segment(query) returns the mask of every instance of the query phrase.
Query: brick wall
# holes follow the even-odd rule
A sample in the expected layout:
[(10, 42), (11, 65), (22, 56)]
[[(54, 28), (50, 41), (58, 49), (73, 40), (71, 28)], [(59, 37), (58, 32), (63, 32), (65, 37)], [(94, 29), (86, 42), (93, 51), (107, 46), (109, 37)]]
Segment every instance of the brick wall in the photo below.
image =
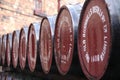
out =
[[(13, 30), (18, 30), (22, 28), (24, 26), (28, 26), (30, 23), (35, 22), (40, 22), (41, 20), (41, 18), (34, 15), (34, 13), (33, 13), (35, 9), (35, 1), (37, 0), (0, 0), (0, 35), (7, 33), (13, 32)], [(52, 15), (57, 14), (58, 8), (58, 0), (42, 0), (42, 10), (45, 14), (50, 15)], [(68, 4), (82, 3), (85, 1), (83, 0), (60, 0), (60, 6)]]
[[(44, 10), (45, 14), (50, 15), (52, 15), (57, 14), (58, 8), (58, 0), (48, 0), (50, 1), (46, 0), (42, 0), (42, 5), (43, 3), (42, 8)], [(86, 0), (60, 0), (60, 7), (64, 5), (72, 4), (81, 3), (82, 3)]]
[(42, 0), (43, 4), (42, 7), (45, 13), (45, 14), (50, 15), (57, 14), (58, 1), (59, 0), (48, 0), (50, 1), (46, 0)]
[(13, 32), (13, 30), (17, 30), (21, 29), (21, 27), (25, 26), (29, 26), (30, 23), (35, 22), (40, 22), (41, 20), (41, 18), (34, 15), (33, 16), (34, 4), (34, 0), (0, 0), (0, 35), (7, 33)]
[(78, 3), (82, 3), (86, 0), (62, 0), (60, 1), (61, 7), (63, 5), (74, 4)]

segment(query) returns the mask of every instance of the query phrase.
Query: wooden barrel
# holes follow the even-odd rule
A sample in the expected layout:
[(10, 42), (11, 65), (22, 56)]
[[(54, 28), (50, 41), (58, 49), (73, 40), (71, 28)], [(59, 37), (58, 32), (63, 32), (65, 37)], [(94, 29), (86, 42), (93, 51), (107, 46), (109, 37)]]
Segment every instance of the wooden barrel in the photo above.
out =
[(29, 27), (28, 34), (28, 42), (27, 44), (28, 48), (27, 49), (28, 53), (27, 51), (28, 55), (27, 58), (28, 56), (28, 63), (30, 71), (33, 72), (35, 70), (36, 66), (36, 65), (40, 65), (41, 64), (36, 64), (37, 62), (38, 57), (40, 56), (38, 54), (39, 50), (38, 52), (39, 48), (38, 43), (39, 45), (38, 41), (39, 43), (38, 39), (39, 41), (39, 33), (40, 27), (40, 23), (31, 23)]
[(13, 33), (12, 38), (12, 62), (13, 68), (17, 68), (18, 64), (18, 54), (19, 50), (18, 52), (19, 48), (19, 37), (20, 31), (19, 30), (15, 30)]
[(5, 64), (5, 58), (6, 46), (6, 35), (3, 35), (2, 38), (2, 46), (1, 51), (2, 55), (1, 53), (2, 57), (2, 66), (6, 65)]
[(12, 33), (8, 33), (7, 35), (6, 44), (6, 63), (9, 68), (11, 64), (12, 65), (12, 63), (10, 62), (12, 62), (11, 58), (12, 48)]
[(2, 50), (1, 52), (2, 44), (2, 37), (0, 37), (0, 66), (2, 62), (1, 63), (2, 59), (1, 61), (2, 55)]
[(54, 32), (55, 24), (56, 16), (52, 16), (48, 17), (44, 17), (41, 22), (41, 24), (39, 36), (40, 36), (39, 39), (40, 53), (39, 51), (40, 56), (40, 60), (43, 72), (46, 74), (48, 74), (51, 68), (53, 56), (53, 44)]
[[(118, 0), (111, 0), (113, 1), (107, 0), (86, 0), (85, 4), (84, 4), (80, 18), (78, 32), (78, 47), (79, 57), (82, 69), (87, 78), (91, 80), (99, 80), (104, 74), (106, 71), (107, 78), (104, 80), (113, 80), (120, 79), (120, 63), (119, 65), (120, 57), (119, 59), (120, 53), (119, 55), (120, 45), (120, 5), (119, 7), (120, 1)], [(116, 73), (119, 74), (119, 76), (116, 75)], [(117, 77), (115, 77), (113, 79), (113, 75)]]
[(60, 74), (64, 75), (67, 74), (68, 70), (69, 71), (71, 65), (73, 54), (75, 54), (73, 55), (77, 54), (77, 49), (74, 47), (77, 46), (77, 40), (76, 36), (77, 38), (77, 32), (79, 19), (81, 8), (82, 10), (82, 5), (80, 4), (75, 4), (77, 5), (72, 5), (62, 6), (59, 11), (56, 21), (55, 28), (54, 49), (55, 58), (58, 69), (60, 73)]
[(28, 55), (27, 52), (27, 44), (28, 38), (27, 40), (28, 36), (28, 27), (23, 27), (20, 32), (20, 37), (19, 41), (20, 39), (19, 44), (19, 61), (20, 67), (23, 71), (26, 65), (27, 55)]

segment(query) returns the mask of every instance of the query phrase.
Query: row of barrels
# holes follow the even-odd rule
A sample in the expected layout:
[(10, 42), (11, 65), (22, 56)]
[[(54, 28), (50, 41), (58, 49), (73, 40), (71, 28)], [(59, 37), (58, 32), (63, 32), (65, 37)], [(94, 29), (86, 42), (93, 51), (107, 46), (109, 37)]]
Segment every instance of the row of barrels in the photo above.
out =
[(65, 75), (69, 72), (70, 68), (75, 65), (75, 66), (73, 70), (74, 72), (80, 62), (80, 67), (78, 68), (82, 69), (81, 73), (83, 72), (88, 79), (93, 80), (97, 80), (103, 78), (116, 79), (120, 79), (120, 46), (120, 5), (119, 7), (120, 1), (118, 0), (86, 0), (84, 4), (69, 5), (63, 6), (61, 7), (57, 16), (47, 17), (43, 18), (41, 22), (42, 23), (31, 23), (29, 27), (24, 27), (20, 30), (17, 30), (12, 33), (7, 33), (9, 34), (3, 35), (0, 39), (0, 45), (1, 49), (0, 54), (2, 65), (3, 67), (6, 63), (7, 66), (13, 65), (15, 69), (19, 63), (21, 69), (24, 70), (24, 69), (27, 63), (31, 72), (35, 71), (36, 65), (41, 65), (42, 69), (45, 74), (48, 74), (51, 69), (51, 65), (54, 60), (52, 59), (55, 58), (55, 62), (57, 67), (60, 74)]

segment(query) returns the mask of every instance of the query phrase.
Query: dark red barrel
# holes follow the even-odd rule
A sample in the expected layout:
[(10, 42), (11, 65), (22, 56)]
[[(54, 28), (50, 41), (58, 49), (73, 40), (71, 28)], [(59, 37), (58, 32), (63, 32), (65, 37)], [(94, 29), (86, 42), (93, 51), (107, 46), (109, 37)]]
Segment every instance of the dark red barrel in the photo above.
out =
[(40, 32), (39, 37), (40, 35), (39, 40), (39, 45), (40, 43), (39, 47), (40, 45), (39, 49), (40, 47), (40, 53), (39, 51), (40, 55), (40, 60), (42, 68), (45, 74), (48, 74), (51, 68), (53, 53), (53, 44), (54, 32), (55, 24), (56, 16), (50, 16), (52, 17), (47, 17), (43, 18), (41, 23)]
[(82, 5), (78, 4), (74, 5), (69, 5), (61, 7), (61, 9), (59, 11), (56, 21), (55, 28), (54, 49), (55, 58), (58, 69), (60, 73), (60, 74), (65, 75), (69, 70), (71, 65), (73, 54), (77, 54), (77, 50), (76, 50), (75, 46), (77, 46), (76, 42), (77, 42), (76, 40), (78, 25), (80, 12), (82, 8)]
[(101, 79), (101, 78), (104, 74), (106, 71), (106, 76), (107, 76), (105, 80), (116, 80), (120, 79), (120, 62), (119, 64), (120, 58), (119, 59), (120, 55), (120, 1), (118, 0), (111, 0), (113, 1), (107, 0), (87, 0), (84, 5), (82, 11), (80, 18), (79, 26), (78, 31), (78, 47), (79, 57), (82, 69), (84, 73), (89, 80), (96, 80)]
[(6, 35), (3, 35), (2, 38), (2, 46), (1, 51), (2, 55), (1, 53), (2, 59), (2, 66), (6, 65), (5, 64), (5, 58), (6, 46)]
[(1, 49), (2, 47), (2, 38), (0, 36), (0, 66), (2, 62), (1, 63), (2, 53)]
[(28, 59), (28, 63), (30, 71), (33, 72), (35, 70), (36, 66), (36, 65), (40, 65), (41, 64), (36, 64), (38, 58), (36, 57), (40, 56), (38, 54), (39, 50), (38, 52), (39, 48), (38, 43), (39, 45), (38, 41), (39, 43), (38, 39), (39, 41), (39, 33), (40, 27), (40, 23), (33, 23), (31, 24), (30, 24), (28, 32), (28, 45), (27, 43), (28, 49), (27, 48), (28, 53), (28, 57), (27, 55)]
[(20, 37), (19, 41), (20, 39), (19, 44), (19, 61), (20, 67), (23, 71), (25, 67), (26, 65), (26, 59), (28, 54), (27, 53), (27, 42), (28, 38), (27, 40), (28, 36), (28, 27), (23, 27), (20, 32)]
[(12, 63), (14, 68), (17, 68), (18, 64), (18, 58), (19, 44), (19, 36), (20, 32), (21, 31), (17, 30), (13, 32), (12, 39)]
[(7, 35), (6, 44), (6, 59), (5, 57), (6, 61), (6, 64), (9, 68), (12, 63), (10, 62), (12, 62), (11, 59), (12, 47), (12, 33), (8, 33)]

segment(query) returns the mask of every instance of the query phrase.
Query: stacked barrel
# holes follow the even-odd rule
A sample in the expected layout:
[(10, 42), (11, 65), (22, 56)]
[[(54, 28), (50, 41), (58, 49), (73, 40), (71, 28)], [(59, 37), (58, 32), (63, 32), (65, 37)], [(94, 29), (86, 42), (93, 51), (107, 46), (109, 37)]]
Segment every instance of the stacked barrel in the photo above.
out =
[[(79, 22), (78, 35), (78, 49), (79, 57), (82, 69), (84, 73), (88, 79), (93, 79), (97, 80), (102, 78), (101, 77), (105, 74), (104, 78), (106, 79), (107, 78), (111, 80), (113, 80), (120, 79), (120, 77), (118, 76), (120, 73), (120, 62), (119, 64), (120, 59), (119, 56), (120, 56), (119, 52), (120, 44), (120, 31), (119, 33), (120, 27), (120, 14), (119, 16), (120, 11), (120, 7), (119, 5), (120, 1), (111, 0), (113, 1), (105, 0), (87, 0), (84, 5), (81, 14), (81, 18)], [(118, 75), (115, 74), (117, 73)]]
[[(43, 71), (46, 74), (50, 74), (50, 71), (52, 67), (53, 67), (52, 64), (55, 60), (55, 64), (58, 71), (61, 75), (67, 75), (72, 67), (74, 68), (73, 71), (76, 72), (76, 69), (81, 71), (79, 72), (84, 74), (87, 78), (91, 80), (106, 79), (110, 79), (114, 80), (116, 79), (120, 79), (120, 62), (119, 64), (120, 58), (120, 25), (120, 5), (119, 7), (120, 1), (118, 0), (111, 0), (113, 1), (105, 0), (86, 0), (84, 4), (84, 5), (79, 4), (62, 6), (59, 11), (58, 15), (48, 17), (44, 17), (40, 23), (31, 23), (28, 27), (24, 27), (20, 30), (16, 30), (12, 33), (4, 34), (0, 39), (0, 64), (4, 67), (11, 67), (15, 69), (19, 67), (22, 70), (28, 69), (32, 72), (36, 71), (36, 67), (39, 68), (41, 67)], [(37, 67), (39, 65), (40, 67)], [(80, 67), (77, 66), (79, 65)]]

